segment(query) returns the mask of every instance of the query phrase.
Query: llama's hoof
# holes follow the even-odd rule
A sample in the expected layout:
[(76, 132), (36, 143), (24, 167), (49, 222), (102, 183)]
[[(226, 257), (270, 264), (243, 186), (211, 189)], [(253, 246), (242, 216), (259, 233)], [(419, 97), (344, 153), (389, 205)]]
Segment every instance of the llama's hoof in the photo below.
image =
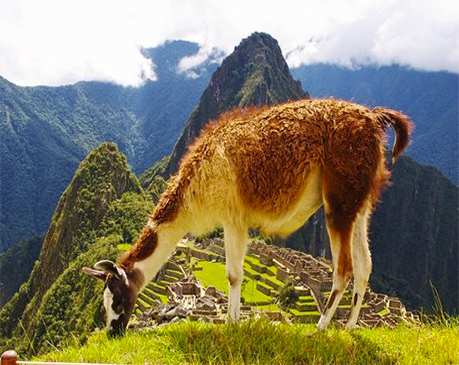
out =
[(318, 324), (317, 326), (317, 330), (320, 331), (324, 331), (328, 327), (328, 323), (326, 323), (321, 319)]
[(346, 323), (345, 328), (346, 331), (352, 331), (358, 329), (358, 328), (357, 324), (353, 323), (355, 324)]

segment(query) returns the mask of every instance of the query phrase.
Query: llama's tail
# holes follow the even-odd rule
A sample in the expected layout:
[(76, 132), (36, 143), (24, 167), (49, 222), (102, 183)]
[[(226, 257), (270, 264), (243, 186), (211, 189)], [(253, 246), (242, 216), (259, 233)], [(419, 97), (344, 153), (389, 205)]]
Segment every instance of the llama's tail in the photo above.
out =
[(410, 136), (414, 126), (411, 120), (405, 115), (397, 111), (384, 108), (380, 107), (377, 107), (372, 110), (377, 116), (379, 122), (385, 127), (389, 126), (394, 128), (396, 133), (395, 143), (394, 144), (392, 153), (393, 155), (392, 162), (395, 163), (398, 158), (408, 146), (410, 142)]

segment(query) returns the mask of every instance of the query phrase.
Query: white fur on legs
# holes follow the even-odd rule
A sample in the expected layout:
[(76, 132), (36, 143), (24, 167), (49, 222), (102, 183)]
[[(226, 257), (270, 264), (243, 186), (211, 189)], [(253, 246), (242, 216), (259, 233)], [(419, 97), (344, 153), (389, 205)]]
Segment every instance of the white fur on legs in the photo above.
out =
[(229, 304), (228, 306), (229, 320), (235, 322), (239, 321), (240, 313), (240, 307), (241, 285), (243, 277), (243, 264), (248, 242), (248, 230), (239, 228), (233, 225), (224, 225), (224, 233), (226, 252), (226, 273), (229, 283)]
[(334, 233), (327, 225), (327, 229), (329, 236), (330, 240), (330, 244), (334, 268), (333, 283), (332, 289), (329, 297), (318, 324), (318, 330), (323, 330), (327, 328), (330, 322), (333, 317), (346, 288), (350, 280), (338, 274), (339, 270), (338, 269), (340, 245), (341, 244), (339, 234)]
[(368, 281), (372, 268), (371, 256), (368, 244), (368, 232), (369, 210), (365, 209), (360, 213), (358, 215), (354, 227), (353, 237), (351, 247), (351, 251), (353, 263), (354, 285), (351, 307), (349, 318), (346, 324), (346, 329), (352, 329), (356, 327), (357, 322)]
[(334, 277), (332, 290), (331, 291), (325, 307), (318, 324), (318, 330), (323, 330), (327, 328), (340, 302), (348, 283), (348, 281), (346, 281), (342, 278), (335, 275)]

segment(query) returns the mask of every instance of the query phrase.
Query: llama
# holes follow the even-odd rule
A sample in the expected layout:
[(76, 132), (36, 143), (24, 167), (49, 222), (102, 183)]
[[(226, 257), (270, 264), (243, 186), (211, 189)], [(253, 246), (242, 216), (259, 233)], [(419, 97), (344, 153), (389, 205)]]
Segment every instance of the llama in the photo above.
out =
[(383, 188), (388, 185), (390, 174), (386, 167), (385, 154), (386, 128), (394, 127), (396, 135), (393, 151), (393, 163), (409, 144), (412, 124), (408, 117), (396, 111), (378, 107), (371, 110), (358, 104), (333, 99), (296, 101), (275, 106), (233, 111), (223, 114), (218, 122), (209, 123), (191, 146), (181, 162), (178, 173), (172, 177), (136, 243), (116, 263), (106, 260), (95, 263), (95, 270), (87, 268), (82, 269), (88, 274), (105, 281), (104, 304), (106, 310), (108, 333), (114, 335), (123, 333), (127, 325), (138, 294), (164, 263), (180, 239), (189, 231), (198, 236), (223, 225), (226, 256), (226, 273), (229, 284), (229, 321), (239, 321), (241, 283), (243, 278), (243, 262), (249, 240), (248, 234), (249, 228), (257, 228), (265, 235), (286, 236), (301, 227), (315, 211), (324, 205), (334, 267), (332, 290), (318, 324), (320, 331), (327, 327), (352, 276), (354, 285), (350, 314), (346, 326), (353, 329), (356, 325), (372, 266), (368, 242), (368, 227), (371, 214)]

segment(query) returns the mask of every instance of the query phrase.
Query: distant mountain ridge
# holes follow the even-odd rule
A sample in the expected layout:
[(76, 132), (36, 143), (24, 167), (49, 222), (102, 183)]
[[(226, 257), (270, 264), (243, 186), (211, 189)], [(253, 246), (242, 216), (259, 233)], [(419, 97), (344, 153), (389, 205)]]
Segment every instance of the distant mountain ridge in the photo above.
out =
[[(178, 138), (188, 117), (199, 119), (196, 111), (190, 116), (208, 82), (212, 73), (218, 66), (214, 59), (199, 65), (192, 79), (177, 71), (178, 63), (185, 57), (199, 54), (199, 45), (184, 41), (174, 41), (153, 49), (143, 50), (144, 54), (154, 60), (158, 81), (148, 82), (141, 88), (124, 88), (111, 84), (96, 82), (81, 82), (75, 85), (59, 87), (19, 87), (0, 77), (0, 190), (0, 253), (23, 239), (45, 232), (58, 199), (70, 180), (79, 163), (89, 151), (105, 141), (114, 141), (127, 157), (135, 173), (141, 173), (164, 156), (170, 154), (175, 144), (183, 150)], [(313, 97), (334, 95), (335, 97), (349, 99), (368, 105), (382, 105), (407, 112), (417, 124), (413, 143), (407, 153), (422, 163), (435, 165), (457, 184), (458, 124), (458, 75), (443, 73), (424, 73), (396, 66), (350, 70), (328, 65), (310, 65), (291, 70), (293, 77), (300, 80)], [(223, 108), (217, 107), (204, 113), (214, 119)], [(230, 75), (235, 82), (243, 79), (243, 75)], [(233, 106), (243, 106), (250, 103), (240, 101)], [(258, 87), (266, 87), (270, 81), (263, 82)], [(247, 92), (234, 86), (233, 91)], [(281, 100), (273, 96), (273, 103)], [(285, 60), (276, 64), (285, 66)]]
[(200, 70), (202, 77), (191, 79), (177, 72), (176, 67), (180, 59), (198, 52), (198, 45), (187, 42), (178, 41), (169, 43), (144, 53), (159, 60), (164, 59), (163, 66), (157, 69), (158, 81), (148, 82), (141, 88), (124, 88), (112, 84), (96, 82), (81, 82), (75, 85), (58, 87), (19, 87), (0, 77), (0, 190), (0, 253), (23, 239), (46, 231), (52, 214), (60, 196), (70, 181), (78, 165), (90, 151), (104, 141), (114, 141), (128, 157), (135, 171), (142, 172), (171, 151), (183, 127), (184, 122), (195, 105), (207, 83), (205, 75), (216, 68), (215, 64), (204, 65)]

